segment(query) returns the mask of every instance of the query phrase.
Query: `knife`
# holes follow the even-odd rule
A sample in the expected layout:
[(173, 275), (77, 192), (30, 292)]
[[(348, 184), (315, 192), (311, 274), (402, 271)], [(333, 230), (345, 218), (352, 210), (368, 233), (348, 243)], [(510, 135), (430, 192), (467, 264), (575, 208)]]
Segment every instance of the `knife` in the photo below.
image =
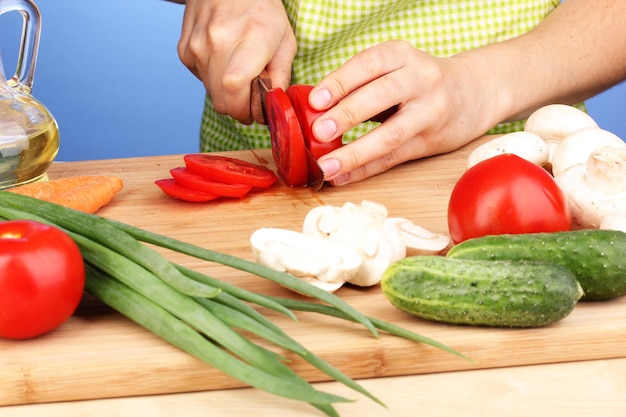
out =
[(268, 125), (265, 108), (265, 97), (267, 93), (272, 87), (271, 79), (264, 73), (252, 80), (250, 105), (251, 107), (251, 115), (255, 121), (261, 124)]

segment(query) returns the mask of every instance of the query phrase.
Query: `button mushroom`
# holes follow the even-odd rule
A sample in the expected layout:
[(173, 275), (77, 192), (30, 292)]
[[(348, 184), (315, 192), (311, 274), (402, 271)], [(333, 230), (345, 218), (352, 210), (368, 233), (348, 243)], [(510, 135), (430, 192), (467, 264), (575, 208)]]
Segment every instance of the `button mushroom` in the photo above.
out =
[(467, 163), (467, 169), (482, 161), (497, 155), (511, 153), (540, 166), (544, 166), (548, 162), (549, 152), (546, 142), (539, 136), (533, 133), (521, 131), (509, 133), (491, 140), (475, 148), (468, 158)]
[(362, 262), (361, 257), (355, 250), (344, 244), (327, 240), (317, 236), (307, 235), (294, 231), (276, 228), (262, 228), (255, 231), (250, 238), (251, 245), (256, 262), (277, 270), (287, 272), (323, 289), (330, 292), (337, 290), (347, 281), (351, 280), (360, 268)]
[(559, 173), (555, 180), (567, 197), (574, 225), (578, 228), (602, 228), (617, 227), (618, 222), (624, 225), (626, 213), (626, 146), (614, 147), (609, 146), (597, 149), (593, 151), (586, 162), (574, 165)]
[(601, 229), (614, 230), (621, 231), (626, 233), (626, 211), (618, 214), (608, 215), (601, 220), (599, 227)]
[(583, 111), (575, 107), (562, 104), (549, 104), (538, 109), (530, 115), (525, 124), (524, 131), (536, 134), (544, 140), (548, 146), (549, 154), (547, 168), (550, 164), (552, 160), (552, 153), (562, 139), (576, 131), (585, 128), (598, 128), (598, 125), (592, 117)]
[(553, 152), (552, 159), (552, 173), (555, 177), (560, 175), (564, 171), (570, 167), (579, 164), (585, 164), (593, 151), (603, 146), (626, 147), (626, 143), (618, 136), (606, 130), (599, 128), (583, 128), (565, 137), (556, 147)]

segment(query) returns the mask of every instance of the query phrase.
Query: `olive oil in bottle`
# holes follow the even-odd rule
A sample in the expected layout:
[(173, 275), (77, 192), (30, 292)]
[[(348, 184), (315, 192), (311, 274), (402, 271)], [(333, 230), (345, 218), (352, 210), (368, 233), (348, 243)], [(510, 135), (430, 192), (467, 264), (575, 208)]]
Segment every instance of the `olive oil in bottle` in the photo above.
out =
[(30, 97), (22, 94), (15, 94), (12, 100), (0, 100), (0, 153), (0, 189), (33, 182), (47, 180), (47, 170), (56, 157), (59, 147), (59, 131), (56, 121), (40, 102)]

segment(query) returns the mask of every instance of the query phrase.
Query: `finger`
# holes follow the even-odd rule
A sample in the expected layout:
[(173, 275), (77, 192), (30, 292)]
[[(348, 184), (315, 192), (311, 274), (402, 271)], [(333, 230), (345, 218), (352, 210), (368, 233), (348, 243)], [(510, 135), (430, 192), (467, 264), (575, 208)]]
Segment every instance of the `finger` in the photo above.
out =
[(363, 86), (327, 111), (313, 123), (313, 132), (319, 141), (328, 141), (346, 132), (364, 121), (372, 120), (381, 122), (403, 107), (403, 103), (406, 99), (407, 89), (404, 85), (401, 72), (397, 72), (382, 77)]
[(315, 86), (311, 93), (311, 105), (318, 110), (325, 110), (335, 105), (350, 95), (359, 88), (386, 74), (388, 74), (401, 68), (408, 53), (407, 48), (413, 49), (408, 43), (401, 41), (388, 41), (362, 51), (351, 58), (339, 68), (330, 73)]
[[(353, 142), (342, 147), (319, 159), (322, 166), (334, 167), (333, 171), (325, 170), (326, 180), (332, 180), (348, 173), (353, 177), (362, 178), (373, 175), (407, 160), (424, 156), (428, 153), (429, 144), (420, 136), (428, 117), (420, 117), (421, 111), (414, 105), (400, 110), (385, 122)], [(325, 162), (332, 159), (332, 162)]]
[[(222, 83), (223, 98), (225, 106), (224, 111), (243, 123), (250, 123), (253, 119), (251, 112), (251, 82), (264, 71), (276, 51), (264, 45), (277, 45), (264, 39), (258, 30), (253, 32), (255, 36), (246, 37), (232, 50), (226, 66), (223, 70)], [(278, 78), (268, 70), (268, 76), (272, 78), (272, 83), (274, 87), (274, 77)], [(282, 84), (288, 82), (289, 78), (280, 80)]]
[(282, 38), (275, 52), (268, 63), (266, 68), (267, 72), (272, 80), (272, 85), (275, 87), (280, 87), (286, 90), (290, 84), (291, 78), (291, 73), (293, 61), (297, 51), (297, 42), (295, 38), (295, 34), (289, 29)]
[[(335, 177), (327, 179), (332, 185), (339, 186), (357, 182), (384, 172), (396, 166), (409, 160), (420, 158), (428, 153), (428, 147), (426, 142), (421, 136), (415, 136), (401, 145), (364, 163), (358, 163), (353, 164), (340, 162), (339, 163), (352, 168), (348, 168), (346, 172), (337, 173)], [(345, 146), (340, 150), (348, 151), (348, 156), (338, 156), (344, 161), (354, 161), (361, 160), (368, 157), (364, 154), (356, 156), (357, 153), (361, 153), (362, 147), (356, 150), (357, 145), (361, 145), (360, 139), (350, 144)], [(348, 148), (352, 144), (352, 149)]]

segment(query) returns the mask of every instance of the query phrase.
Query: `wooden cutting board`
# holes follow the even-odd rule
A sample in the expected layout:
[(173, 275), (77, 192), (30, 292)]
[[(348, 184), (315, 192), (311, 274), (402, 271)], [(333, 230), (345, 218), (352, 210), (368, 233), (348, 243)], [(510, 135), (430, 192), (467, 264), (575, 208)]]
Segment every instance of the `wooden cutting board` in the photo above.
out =
[[(50, 171), (50, 178), (84, 174), (108, 174), (121, 176), (125, 182), (124, 190), (99, 214), (225, 253), (252, 259), (248, 241), (250, 234), (259, 227), (277, 227), (299, 230), (306, 214), (311, 208), (324, 204), (339, 206), (348, 201), (357, 203), (365, 199), (386, 204), (390, 216), (405, 217), (432, 231), (446, 233), (446, 205), (453, 185), (464, 170), (466, 157), (477, 142), (457, 152), (402, 165), (386, 173), (357, 184), (337, 188), (325, 187), (319, 194), (306, 189), (293, 189), (280, 185), (267, 192), (253, 194), (241, 201), (218, 201), (205, 204), (190, 204), (169, 199), (153, 184), (154, 180), (169, 176), (169, 169), (183, 164), (182, 155), (55, 164)], [(626, 348), (626, 297), (608, 302), (580, 303), (571, 315), (554, 325), (536, 329), (498, 329), (456, 326), (427, 322), (400, 312), (388, 303), (378, 287), (364, 289), (344, 287), (337, 294), (367, 315), (393, 322), (450, 346), (471, 358), (470, 362), (435, 348), (383, 334), (378, 340), (358, 325), (308, 313), (298, 313), (298, 323), (272, 312), (266, 314), (288, 333), (311, 350), (354, 378), (432, 373), (459, 370), (625, 357)], [(64, 326), (49, 334), (29, 341), (0, 341), (0, 405), (8, 405), (222, 389), (243, 386), (238, 382), (180, 351), (87, 295), (76, 313)], [(162, 251), (172, 260), (258, 292), (288, 296), (296, 296), (268, 281), (217, 265)], [(269, 150), (224, 153), (273, 167)], [(291, 365), (308, 380), (319, 381), (325, 377), (296, 357)]]

